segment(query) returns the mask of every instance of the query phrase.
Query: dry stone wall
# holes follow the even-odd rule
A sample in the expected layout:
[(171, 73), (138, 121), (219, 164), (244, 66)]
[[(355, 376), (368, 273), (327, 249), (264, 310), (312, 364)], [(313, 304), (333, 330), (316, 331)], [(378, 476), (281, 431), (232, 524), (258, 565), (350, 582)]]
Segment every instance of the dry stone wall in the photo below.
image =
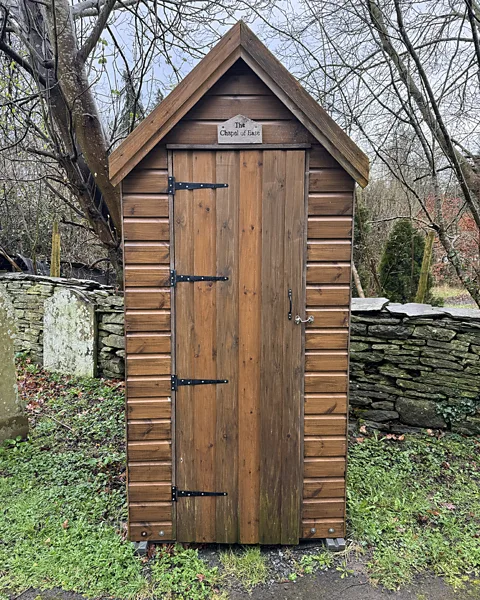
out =
[(43, 365), (44, 325), (45, 301), (53, 296), (55, 290), (68, 289), (83, 295), (94, 306), (97, 332), (96, 349), (97, 375), (103, 377), (123, 377), (124, 372), (123, 297), (112, 288), (92, 281), (45, 277), (22, 274), (6, 274), (0, 276), (0, 286), (6, 293), (13, 305), (16, 318), (15, 352), (29, 352), (32, 359)]
[(351, 416), (362, 421), (368, 426), (395, 433), (425, 428), (446, 429), (469, 435), (480, 435), (480, 310), (436, 308), (428, 305), (391, 303), (386, 299), (355, 299), (352, 310), (350, 380), (350, 396)]
[[(414, 304), (399, 305), (382, 298), (354, 299), (352, 307), (350, 374), (350, 411), (352, 427), (358, 422), (387, 432), (400, 433), (427, 428), (439, 428), (469, 435), (480, 435), (480, 310), (450, 309)], [(124, 377), (124, 329), (123, 296), (110, 287), (89, 281), (61, 279), (38, 276), (9, 274), (0, 276), (0, 285), (6, 292), (14, 307), (16, 319), (15, 351), (28, 351), (36, 362), (43, 364), (43, 329), (45, 300), (51, 297), (56, 290), (66, 288), (81, 293), (95, 306), (97, 376)]]

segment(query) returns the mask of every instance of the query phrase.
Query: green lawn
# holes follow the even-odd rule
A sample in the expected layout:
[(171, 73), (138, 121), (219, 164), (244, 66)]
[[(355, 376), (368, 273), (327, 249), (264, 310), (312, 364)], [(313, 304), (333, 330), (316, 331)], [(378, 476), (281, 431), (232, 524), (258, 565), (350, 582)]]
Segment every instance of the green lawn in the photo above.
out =
[[(226, 579), (237, 576), (248, 588), (266, 579), (269, 566), (264, 554), (255, 549), (232, 554), (228, 550), (219, 556), (220, 570), (210, 567), (199, 558), (196, 550), (171, 546), (157, 546), (155, 555), (148, 560), (133, 555), (133, 545), (125, 540), (124, 398), (122, 385), (95, 380), (74, 380), (48, 375), (27, 364), (22, 367), (20, 381), (22, 393), (29, 402), (29, 412), (33, 425), (28, 441), (11, 441), (0, 448), (0, 594), (17, 593), (31, 586), (46, 589), (56, 586), (94, 596), (113, 596), (117, 598), (173, 598), (198, 599), (225, 596)], [(366, 437), (353, 442), (350, 450), (348, 492), (350, 552), (334, 561), (324, 554), (301, 556), (289, 577), (290, 581), (332, 564), (347, 575), (349, 562), (354, 555), (367, 563), (371, 579), (392, 589), (408, 581), (417, 573), (428, 570), (444, 575), (457, 585), (464, 576), (477, 576), (480, 569), (480, 545), (479, 440), (448, 436), (440, 439), (426, 435), (401, 439)]]
[(0, 451), (0, 595), (4, 590), (22, 591), (30, 586), (46, 589), (56, 586), (84, 593), (89, 596), (111, 595), (120, 598), (165, 597), (210, 598), (217, 574), (198, 559), (196, 551), (176, 549), (171, 546), (160, 548), (154, 560), (146, 566), (143, 560), (134, 556), (132, 544), (125, 540), (126, 501), (125, 490), (124, 419), (124, 396), (122, 387), (97, 380), (78, 381), (37, 373), (34, 366), (26, 365), (26, 373), (20, 380), (22, 393), (30, 400), (29, 411), (35, 424), (28, 441), (7, 443)]
[(391, 589), (410, 581), (415, 574), (427, 571), (446, 577), (447, 581), (458, 585), (464, 576), (474, 577), (480, 574), (480, 441), (449, 434), (439, 438), (428, 435), (407, 436), (402, 440), (379, 436), (371, 437), (351, 446), (349, 456), (349, 469), (347, 493), (350, 535), (356, 543), (367, 550), (369, 574), (372, 579)]

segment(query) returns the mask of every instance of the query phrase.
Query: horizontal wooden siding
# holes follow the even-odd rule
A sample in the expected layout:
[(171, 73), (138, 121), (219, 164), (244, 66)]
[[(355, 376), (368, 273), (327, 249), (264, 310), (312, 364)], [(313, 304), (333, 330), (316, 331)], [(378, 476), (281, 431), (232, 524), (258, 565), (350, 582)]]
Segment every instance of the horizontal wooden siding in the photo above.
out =
[(307, 243), (307, 316), (314, 316), (314, 322), (308, 325), (306, 331), (304, 437), (304, 475), (301, 538), (341, 537), (345, 535), (345, 477), (347, 434), (348, 340), (351, 269), (351, 253), (354, 181), (318, 143), (310, 150)]
[(133, 540), (174, 540), (173, 505), (171, 501), (172, 471), (172, 404), (170, 394), (171, 354), (171, 294), (169, 284), (170, 256), (170, 241), (169, 204), (167, 192), (167, 152), (165, 146), (155, 148), (127, 177), (122, 185), (125, 273), (125, 311), (127, 390), (127, 442), (129, 521), (129, 537)]

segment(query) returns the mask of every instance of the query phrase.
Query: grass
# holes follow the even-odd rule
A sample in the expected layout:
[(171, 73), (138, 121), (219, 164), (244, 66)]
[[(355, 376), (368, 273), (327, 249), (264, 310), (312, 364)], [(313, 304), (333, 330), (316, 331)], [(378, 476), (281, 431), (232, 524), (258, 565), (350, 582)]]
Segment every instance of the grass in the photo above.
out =
[[(91, 597), (108, 596), (120, 599), (173, 598), (191, 600), (225, 597), (221, 590), (229, 587), (229, 580), (235, 580), (249, 590), (274, 576), (267, 552), (253, 546), (219, 553), (219, 570), (204, 563), (195, 549), (172, 545), (152, 547), (148, 559), (135, 556), (132, 544), (126, 540), (125, 458), (124, 451), (124, 392), (122, 383), (97, 380), (77, 380), (48, 374), (27, 363), (21, 367), (20, 390), (27, 403), (32, 427), (28, 441), (10, 441), (0, 448), (0, 600), (8, 592), (17, 594), (30, 587), (45, 589), (58, 587)], [(466, 577), (480, 576), (480, 441), (456, 436), (375, 436), (355, 439), (350, 447), (348, 481), (348, 535), (372, 581), (391, 589), (409, 582), (418, 573), (433, 572), (458, 585)], [(291, 581), (328, 568), (336, 568), (342, 578), (351, 575), (351, 553), (336, 558), (325, 552), (291, 552)]]
[(47, 374), (26, 363), (20, 382), (20, 389), (26, 401), (33, 425), (28, 441), (13, 441), (0, 448), (0, 596), (7, 591), (20, 592), (30, 587), (46, 589), (56, 586), (91, 596), (113, 596), (117, 598), (170, 597), (196, 599), (211, 598), (216, 592), (214, 586), (217, 574), (198, 558), (197, 551), (174, 546), (163, 547), (148, 564), (134, 554), (132, 544), (125, 540), (126, 503), (125, 492), (124, 414), (124, 395), (122, 385), (98, 380), (75, 380)]
[(443, 305), (447, 307), (464, 308), (472, 308), (477, 309), (478, 307), (475, 303), (466, 289), (461, 287), (452, 287), (446, 284), (437, 286), (432, 289), (432, 295), (436, 298), (443, 300)]
[(265, 582), (268, 574), (268, 568), (266, 558), (262, 553), (258, 546), (252, 547), (244, 547), (241, 552), (235, 552), (231, 549), (220, 553), (220, 560), (223, 567), (223, 577), (227, 579), (234, 577), (240, 581), (247, 590), (251, 590), (257, 585)]
[(347, 491), (350, 531), (352, 538), (369, 552), (368, 567), (371, 579), (392, 590), (411, 581), (415, 574), (428, 571), (444, 576), (450, 583), (459, 584), (466, 576), (478, 576), (480, 572), (480, 445), (479, 440), (450, 435), (440, 438), (425, 436), (402, 436), (400, 441), (393, 436), (365, 438), (351, 448), (349, 456), (349, 470)]

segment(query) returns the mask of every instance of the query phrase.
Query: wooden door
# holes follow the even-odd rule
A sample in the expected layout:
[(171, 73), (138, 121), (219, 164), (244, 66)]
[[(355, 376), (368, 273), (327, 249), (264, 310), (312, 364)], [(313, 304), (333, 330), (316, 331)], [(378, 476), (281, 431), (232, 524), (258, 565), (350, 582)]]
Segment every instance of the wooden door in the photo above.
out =
[[(226, 384), (181, 385), (175, 394), (175, 425), (176, 485), (179, 490), (226, 492), (226, 497), (180, 497), (176, 504), (177, 541), (240, 543), (295, 544), (299, 540), (302, 463), (302, 412), (304, 353), (304, 326), (295, 324), (295, 314), (305, 315), (305, 152), (298, 150), (235, 150), (215, 151), (173, 151), (173, 174), (178, 182), (228, 183), (228, 188), (177, 190), (174, 197), (174, 264), (177, 274), (228, 277), (228, 281), (178, 282), (174, 290), (175, 372), (178, 378), (229, 380)], [(289, 289), (292, 297), (292, 316), (289, 320)]]

